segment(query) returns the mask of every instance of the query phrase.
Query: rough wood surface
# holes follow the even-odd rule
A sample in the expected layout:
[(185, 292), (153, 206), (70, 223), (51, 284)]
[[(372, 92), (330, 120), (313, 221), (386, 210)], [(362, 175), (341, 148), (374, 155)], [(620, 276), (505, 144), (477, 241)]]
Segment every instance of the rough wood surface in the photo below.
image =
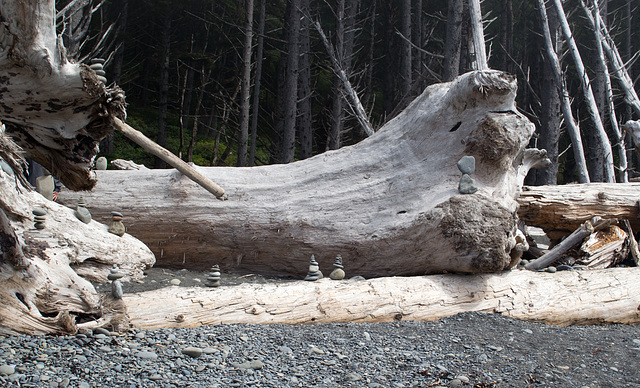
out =
[(511, 271), (499, 274), (463, 275), (435, 275), (416, 277), (393, 277), (364, 280), (333, 281), (328, 279), (311, 282), (302, 281), (277, 284), (245, 284), (237, 286), (214, 288), (190, 288), (172, 287), (135, 294), (125, 294), (124, 298), (133, 327), (151, 329), (171, 327), (196, 327), (205, 325), (240, 323), (271, 324), (276, 323), (297, 324), (327, 322), (380, 322), (398, 320), (434, 320), (467, 311), (476, 311), (502, 314), (514, 318), (560, 325), (617, 323), (640, 323), (640, 268), (626, 269), (567, 271), (552, 274), (522, 270)]
[[(469, 72), (450, 83), (432, 85), (404, 111), (372, 136), (357, 144), (290, 164), (243, 168), (197, 167), (200, 172), (225, 188), (229, 200), (220, 202), (175, 170), (121, 171), (98, 171), (99, 183), (93, 191), (83, 194), (90, 209), (97, 219), (107, 219), (112, 210), (121, 210), (129, 232), (149, 246), (156, 255), (159, 265), (206, 270), (215, 263), (225, 269), (277, 275), (306, 273), (310, 256), (314, 254), (323, 269), (330, 268), (336, 255), (342, 255), (347, 272), (364, 276), (417, 275), (449, 271), (466, 272), (498, 272), (511, 265), (510, 252), (515, 246), (517, 196), (533, 154), (523, 152), (535, 127), (514, 107), (516, 80), (500, 71)], [(457, 188), (462, 175), (455, 164), (464, 155), (475, 155), (476, 169), (473, 176), (479, 191), (470, 195), (460, 195)], [(58, 200), (75, 205), (78, 194), (62, 192)]]
[[(4, 229), (12, 228), (17, 239), (15, 243), (24, 254), (23, 263), (9, 261), (4, 239), (2, 246), (3, 254), (0, 258), (0, 333), (22, 333), (33, 334), (56, 333), (74, 333), (80, 327), (91, 327), (121, 324), (122, 312), (113, 309), (117, 301), (108, 303), (99, 296), (93, 286), (87, 279), (105, 281), (110, 268), (116, 263), (128, 279), (139, 279), (146, 267), (153, 265), (155, 258), (150, 250), (138, 240), (127, 234), (119, 237), (107, 232), (107, 225), (92, 221), (86, 225), (75, 217), (72, 209), (47, 200), (37, 192), (21, 187), (14, 177), (0, 170), (0, 207), (6, 216)], [(45, 229), (35, 230), (32, 211), (36, 207), (47, 210)], [(79, 316), (90, 320), (82, 325), (76, 321)]]
[(634, 230), (640, 230), (640, 217), (638, 205), (640, 187), (640, 183), (592, 183), (588, 184), (575, 184), (551, 186), (526, 186), (518, 199), (519, 206), (518, 215), (527, 225), (540, 227), (547, 232), (558, 231), (568, 234), (578, 228), (581, 224), (595, 216), (605, 218), (628, 219)]

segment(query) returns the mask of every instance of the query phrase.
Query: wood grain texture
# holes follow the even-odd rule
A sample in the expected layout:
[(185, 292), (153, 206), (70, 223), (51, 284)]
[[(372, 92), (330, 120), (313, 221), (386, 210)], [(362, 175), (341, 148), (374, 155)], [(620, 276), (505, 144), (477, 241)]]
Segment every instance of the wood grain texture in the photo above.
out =
[(326, 322), (381, 322), (397, 320), (430, 321), (468, 311), (495, 313), (519, 319), (561, 325), (619, 323), (635, 324), (640, 322), (640, 284), (637, 280), (640, 273), (640, 268), (573, 271), (550, 273), (517, 270), (496, 274), (466, 275), (436, 275), (413, 277), (392, 277), (363, 280), (333, 281), (328, 279), (311, 282), (300, 281), (276, 284), (244, 284), (237, 286), (214, 288), (191, 288), (171, 287), (135, 294), (125, 294), (124, 299), (133, 327), (144, 329), (175, 327), (196, 327), (207, 325), (241, 323), (264, 324), (282, 323), (289, 324), (302, 324)]

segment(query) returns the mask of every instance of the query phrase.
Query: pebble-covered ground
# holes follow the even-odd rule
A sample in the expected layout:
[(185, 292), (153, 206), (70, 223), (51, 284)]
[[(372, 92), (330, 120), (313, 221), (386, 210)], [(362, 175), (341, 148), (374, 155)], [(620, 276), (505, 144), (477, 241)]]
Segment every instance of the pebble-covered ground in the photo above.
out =
[[(620, 325), (560, 327), (520, 321), (496, 315), (465, 313), (433, 322), (401, 322), (366, 324), (319, 324), (295, 326), (285, 325), (220, 325), (191, 329), (135, 330), (124, 333), (111, 333), (103, 329), (73, 336), (0, 336), (0, 387), (377, 387), (381, 388), (394, 387), (640, 387), (640, 327)], [(159, 270), (152, 273), (141, 283), (124, 287), (151, 288), (173, 283), (196, 285), (200, 283), (198, 277), (184, 271)], [(249, 276), (229, 281), (274, 281)]]

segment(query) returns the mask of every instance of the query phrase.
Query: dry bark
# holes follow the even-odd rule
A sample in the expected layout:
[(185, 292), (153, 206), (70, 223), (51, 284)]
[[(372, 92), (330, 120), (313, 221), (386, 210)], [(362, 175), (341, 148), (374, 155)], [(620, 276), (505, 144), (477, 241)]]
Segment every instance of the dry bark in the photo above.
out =
[(640, 190), (640, 183), (591, 183), (587, 184), (553, 185), (549, 186), (526, 186), (518, 200), (519, 205), (518, 216), (525, 224), (542, 228), (549, 234), (567, 235), (577, 229), (581, 224), (595, 216), (605, 218), (628, 219), (634, 231), (639, 230), (640, 222), (638, 215), (638, 190)]
[(633, 324), (640, 323), (640, 285), (637, 281), (640, 268), (582, 271), (565, 271), (552, 274), (520, 270), (500, 274), (464, 275), (435, 275), (419, 277), (394, 277), (365, 280), (334, 281), (327, 279), (311, 282), (298, 282), (262, 284), (243, 284), (239, 286), (212, 288), (190, 288), (172, 287), (135, 294), (125, 294), (124, 301), (130, 313), (131, 323), (134, 327), (148, 329), (175, 327), (198, 327), (203, 325), (240, 323), (269, 324), (278, 323), (295, 324), (329, 322), (380, 322), (398, 320), (430, 321), (468, 311), (495, 313), (519, 319), (560, 325), (620, 323)]
[[(117, 326), (123, 324), (123, 306), (117, 307), (119, 302), (98, 294), (89, 280), (104, 282), (111, 266), (118, 265), (127, 280), (142, 278), (142, 270), (154, 264), (155, 259), (149, 248), (128, 234), (121, 237), (108, 233), (106, 225), (93, 221), (86, 225), (75, 217), (72, 209), (47, 200), (41, 195), (22, 186), (14, 177), (0, 170), (0, 206), (3, 210), (2, 236), (13, 234), (12, 239), (2, 238), (2, 259), (0, 263), (0, 332), (36, 334), (53, 333), (75, 333), (80, 327)], [(34, 229), (32, 208), (44, 208), (47, 212), (45, 230)]]
[[(116, 205), (123, 211), (129, 233), (141, 239), (155, 252), (160, 265), (204, 270), (216, 263), (229, 270), (247, 270), (263, 274), (306, 274), (310, 256), (314, 254), (322, 266), (329, 267), (338, 253), (343, 256), (347, 270), (364, 276), (417, 275), (449, 271), (464, 272), (498, 272), (512, 265), (510, 254), (516, 243), (515, 201), (528, 168), (544, 157), (544, 153), (523, 150), (535, 128), (514, 108), (515, 80), (501, 71), (470, 72), (452, 82), (431, 86), (402, 113), (375, 134), (358, 144), (291, 164), (248, 168), (198, 167), (199, 172), (225, 186), (229, 200), (222, 202), (203, 195), (203, 191), (174, 170), (124, 171), (99, 171), (100, 184), (84, 196), (97, 219), (107, 217)], [(465, 155), (476, 156), (476, 170), (473, 176), (479, 189), (474, 195), (460, 195), (457, 188), (462, 175), (455, 164)], [(78, 195), (62, 192), (59, 198), (73, 204)]]

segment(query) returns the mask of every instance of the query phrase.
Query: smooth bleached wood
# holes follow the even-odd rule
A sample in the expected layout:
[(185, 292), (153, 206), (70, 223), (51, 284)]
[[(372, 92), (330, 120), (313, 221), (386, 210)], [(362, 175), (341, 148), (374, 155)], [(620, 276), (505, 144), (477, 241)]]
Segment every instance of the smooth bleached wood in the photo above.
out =
[(637, 280), (640, 273), (638, 268), (601, 270), (567, 271), (552, 274), (522, 270), (511, 271), (500, 274), (462, 275), (435, 275), (416, 277), (393, 277), (364, 280), (333, 281), (328, 279), (311, 282), (300, 281), (287, 283), (253, 284), (215, 288), (191, 288), (171, 287), (135, 294), (125, 294), (124, 299), (133, 327), (143, 329), (153, 329), (173, 327), (197, 327), (206, 325), (239, 323), (268, 324), (278, 323), (297, 324), (332, 322), (381, 322), (397, 320), (430, 321), (468, 311), (495, 313), (519, 319), (561, 325), (620, 323), (631, 324), (640, 323), (640, 284)]
[[(343, 257), (346, 272), (367, 277), (455, 272), (498, 272), (513, 265), (510, 253), (515, 246), (517, 197), (528, 168), (544, 155), (524, 151), (535, 128), (514, 106), (516, 83), (513, 77), (498, 71), (469, 72), (450, 83), (432, 85), (404, 111), (373, 135), (358, 144), (290, 164), (245, 168), (195, 167), (199, 172), (219, 183), (226, 190), (228, 201), (216, 201), (209, 198), (207, 192), (175, 170), (97, 171), (99, 182), (94, 190), (83, 194), (95, 219), (107, 220), (112, 210), (121, 210), (129, 233), (146, 243), (156, 255), (159, 266), (207, 270), (215, 263), (225, 270), (246, 271), (268, 275), (304, 276), (312, 253), (326, 272), (338, 254)], [(457, 190), (462, 174), (456, 165), (464, 155), (476, 157), (476, 168), (472, 176), (478, 189), (474, 195), (461, 195)], [(74, 205), (78, 194), (62, 191), (58, 200)]]

